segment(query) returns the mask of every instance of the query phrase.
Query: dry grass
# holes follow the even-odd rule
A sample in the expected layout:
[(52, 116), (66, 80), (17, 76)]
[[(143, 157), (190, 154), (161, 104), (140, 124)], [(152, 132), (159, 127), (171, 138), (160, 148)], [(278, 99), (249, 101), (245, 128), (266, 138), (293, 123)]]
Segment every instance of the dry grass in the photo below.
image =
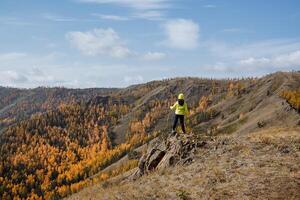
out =
[(168, 169), (162, 172), (155, 172), (132, 182), (114, 183), (110, 187), (104, 188), (99, 185), (86, 189), (70, 198), (73, 199), (120, 199), (124, 200), (129, 199), (202, 199), (300, 199), (300, 128), (271, 128), (257, 132), (252, 133), (242, 137), (235, 135), (219, 136), (213, 141), (209, 142), (206, 147), (198, 150), (195, 160), (190, 166), (179, 166)]

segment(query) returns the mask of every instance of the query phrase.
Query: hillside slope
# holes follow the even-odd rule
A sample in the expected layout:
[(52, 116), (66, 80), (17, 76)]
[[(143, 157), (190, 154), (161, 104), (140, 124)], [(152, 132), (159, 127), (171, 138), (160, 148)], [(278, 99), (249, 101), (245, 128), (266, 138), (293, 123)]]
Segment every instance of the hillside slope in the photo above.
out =
[(7, 100), (1, 104), (4, 110), (0, 115), (0, 122), (2, 126), (0, 137), (0, 194), (5, 200), (14, 197), (25, 198), (30, 197), (34, 198), (57, 199), (68, 196), (82, 189), (117, 176), (137, 166), (138, 160), (144, 148), (149, 141), (158, 137), (162, 141), (168, 136), (173, 115), (169, 108), (176, 100), (176, 96), (180, 91), (184, 93), (191, 112), (186, 122), (188, 132), (195, 137), (202, 136), (211, 138), (215, 141), (224, 136), (233, 137), (232, 140), (244, 142), (246, 137), (249, 133), (271, 128), (280, 124), (285, 127), (297, 127), (299, 123), (299, 110), (297, 96), (300, 85), (300, 72), (279, 72), (260, 78), (234, 79), (218, 80), (194, 78), (178, 78), (159, 81), (154, 81), (121, 89), (92, 89), (76, 90), (60, 88), (41, 88), (26, 90), (11, 89), (11, 93), (0, 93)]
[(118, 180), (113, 180), (87, 188), (79, 193), (72, 196), (68, 199), (76, 200), (83, 199), (146, 199), (300, 199), (300, 168), (299, 164), (300, 160), (300, 127), (273, 127), (256, 132), (252, 132), (241, 137), (236, 134), (225, 136), (214, 137), (207, 139), (207, 143), (204, 147), (198, 148), (192, 164), (183, 166), (177, 166), (146, 175), (134, 181), (123, 180), (120, 176)]
[(83, 101), (87, 101), (97, 96), (102, 95), (108, 95), (112, 93), (117, 91), (117, 89), (107, 89), (103, 88), (89, 89), (77, 89), (55, 88), (47, 88), (41, 87), (33, 89), (21, 89), (0, 87), (0, 130), (13, 124), (28, 119), (32, 115), (36, 113), (44, 112), (55, 109), (62, 103), (67, 103)]
[[(180, 165), (154, 172), (132, 181), (130, 177), (134, 170), (106, 181), (88, 187), (77, 194), (73, 195), (67, 199), (300, 199), (300, 169), (299, 165), (300, 159), (300, 113), (281, 97), (282, 91), (300, 89), (300, 78), (299, 73), (277, 73), (259, 79), (243, 88), (239, 94), (229, 94), (226, 89), (226, 98), (215, 95), (205, 112), (196, 107), (192, 112), (188, 126), (192, 126), (190, 130), (192, 138), (200, 138), (206, 145), (197, 149), (191, 165)], [(213, 109), (218, 114), (208, 119), (203, 118), (203, 113)], [(160, 136), (162, 141), (170, 132), (166, 131)], [(200, 123), (197, 119), (201, 118)]]

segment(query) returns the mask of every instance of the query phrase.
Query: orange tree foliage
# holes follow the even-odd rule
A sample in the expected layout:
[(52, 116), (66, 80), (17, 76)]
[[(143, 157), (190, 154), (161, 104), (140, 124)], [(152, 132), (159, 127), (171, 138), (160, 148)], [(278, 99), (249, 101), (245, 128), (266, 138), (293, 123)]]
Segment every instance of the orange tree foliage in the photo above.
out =
[(35, 114), (29, 120), (25, 120), (13, 126), (11, 126), (0, 135), (0, 196), (6, 199), (18, 198), (23, 199), (37, 199), (41, 197), (45, 199), (58, 198), (64, 197), (81, 188), (87, 184), (87, 177), (94, 175), (99, 171), (117, 160), (124, 155), (137, 143), (145, 139), (141, 137), (133, 138), (126, 143), (112, 147), (109, 135), (110, 127), (116, 124), (117, 120), (129, 110), (129, 105), (120, 100), (104, 97), (95, 99), (87, 103), (82, 102), (66, 104), (61, 104), (56, 110), (47, 112), (43, 114)]
[(199, 101), (199, 105), (197, 109), (198, 112), (202, 112), (206, 111), (206, 110), (211, 103), (211, 101), (210, 97), (206, 96), (202, 96), (200, 100)]
[[(0, 196), (4, 199), (18, 198), (25, 199), (55, 199), (64, 197), (89, 184), (88, 178), (94, 175), (104, 168), (119, 159), (133, 148), (153, 138), (155, 134), (146, 134), (169, 128), (166, 117), (173, 113), (169, 108), (175, 101), (182, 85), (187, 84), (187, 80), (183, 79), (174, 85), (167, 85), (166, 90), (153, 96), (147, 96), (149, 92), (160, 87), (160, 82), (153, 82), (143, 85), (138, 89), (130, 88), (120, 91), (112, 97), (98, 97), (90, 96), (98, 91), (90, 91), (84, 92), (80, 90), (75, 92), (64, 89), (55, 89), (49, 94), (39, 88), (32, 92), (39, 95), (37, 101), (27, 99), (13, 109), (9, 110), (8, 116), (14, 116), (19, 112), (21, 117), (17, 116), (0, 135)], [(117, 125), (118, 120), (130, 111), (133, 115), (133, 119), (129, 125), (129, 134), (126, 142), (117, 146), (113, 146), (111, 140), (113, 127)], [(199, 80), (196, 87), (189, 88), (191, 94), (195, 94), (194, 98), (186, 98), (194, 103), (187, 102), (190, 109), (195, 110), (198, 106), (199, 98), (210, 93), (218, 93), (220, 84), (225, 88), (228, 81), (212, 84), (213, 90), (206, 86), (207, 80)], [(125, 167), (120, 170), (102, 175), (102, 180), (115, 175), (129, 167)], [(26, 116), (31, 116), (29, 120), (21, 116), (26, 110)], [(11, 97), (10, 103), (16, 97)], [(224, 92), (227, 90), (219, 89)]]
[(288, 103), (299, 112), (300, 112), (300, 89), (296, 90), (293, 90), (283, 91), (281, 94), (282, 97), (287, 100)]
[(107, 95), (116, 90), (114, 89), (103, 89), (99, 88), (80, 90), (82, 89), (70, 89), (58, 87), (56, 88), (50, 88), (40, 87), (33, 89), (22, 89), (8, 88), (0, 87), (0, 129), (8, 126), (25, 119), (38, 112), (45, 112), (51, 109), (57, 108), (62, 102), (66, 103), (70, 103), (80, 101), (88, 101), (93, 98), (100, 95)]
[(171, 98), (167, 98), (164, 100), (159, 100), (157, 99), (150, 101), (151, 102), (143, 107), (141, 107), (135, 112), (137, 113), (133, 120), (132, 119), (129, 125), (129, 131), (133, 136), (137, 134), (144, 135), (148, 133), (153, 131), (153, 127), (158, 123), (160, 119), (164, 117), (170, 112), (169, 107), (170, 104), (173, 103)]
[(237, 96), (242, 94), (245, 93), (245, 82), (238, 80), (237, 81), (229, 82), (227, 88), (227, 96)]

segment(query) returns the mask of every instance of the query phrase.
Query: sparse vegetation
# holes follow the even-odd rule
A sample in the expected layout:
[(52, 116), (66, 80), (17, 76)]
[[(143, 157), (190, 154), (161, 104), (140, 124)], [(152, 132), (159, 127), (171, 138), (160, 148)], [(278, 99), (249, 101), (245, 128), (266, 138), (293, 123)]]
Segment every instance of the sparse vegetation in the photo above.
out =
[(190, 193), (184, 190), (179, 190), (176, 195), (181, 199), (184, 200), (189, 200), (190, 198), (189, 197)]
[(248, 121), (248, 117), (243, 117), (236, 122), (231, 123), (221, 128), (216, 130), (215, 133), (218, 134), (231, 134), (235, 132), (239, 127)]
[(249, 133), (244, 137), (240, 137), (236, 134), (215, 137), (207, 140), (208, 144), (203, 148), (199, 149), (195, 160), (190, 166), (177, 166), (166, 170), (162, 177), (161, 173), (157, 172), (142, 177), (136, 181), (113, 185), (103, 188), (96, 186), (77, 194), (69, 199), (116, 199), (116, 197), (121, 197), (125, 200), (150, 198), (149, 199), (221, 199), (255, 199), (258, 197), (262, 199), (274, 198), (275, 199), (300, 199), (298, 180), (298, 172), (300, 169), (298, 162), (299, 158), (295, 155), (299, 153), (298, 145), (300, 140), (299, 128), (286, 128), (274, 127), (254, 132)]
[(218, 129), (218, 133), (225, 134), (230, 134), (236, 131), (238, 127), (238, 124), (236, 123), (232, 123), (224, 127), (219, 130)]
[(257, 122), (257, 124), (258, 128), (262, 128), (267, 124), (263, 121), (261, 121)]
[(281, 94), (282, 97), (294, 108), (299, 112), (300, 112), (300, 89), (296, 90), (291, 90), (283, 91)]

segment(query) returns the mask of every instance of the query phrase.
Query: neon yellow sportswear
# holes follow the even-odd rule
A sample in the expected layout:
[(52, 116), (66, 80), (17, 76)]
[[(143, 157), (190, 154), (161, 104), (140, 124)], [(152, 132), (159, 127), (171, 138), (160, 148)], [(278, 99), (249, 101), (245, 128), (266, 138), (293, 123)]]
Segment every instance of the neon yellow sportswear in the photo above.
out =
[(186, 103), (185, 103), (181, 106), (180, 104), (179, 106), (178, 100), (174, 105), (170, 107), (171, 110), (175, 110), (175, 114), (178, 115), (187, 115), (189, 113), (188, 108)]

